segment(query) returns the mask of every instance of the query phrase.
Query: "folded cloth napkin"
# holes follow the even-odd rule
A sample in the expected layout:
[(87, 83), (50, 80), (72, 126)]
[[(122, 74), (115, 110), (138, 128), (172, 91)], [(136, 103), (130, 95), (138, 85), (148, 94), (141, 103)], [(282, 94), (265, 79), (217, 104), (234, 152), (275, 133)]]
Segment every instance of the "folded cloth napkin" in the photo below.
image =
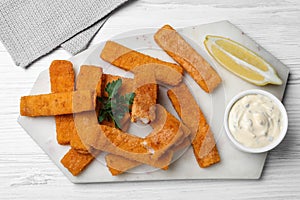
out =
[(48, 53), (60, 45), (65, 49), (73, 54), (85, 49), (90, 41), (105, 21), (105, 17), (115, 9), (128, 0), (53, 0), (49, 1), (23, 0), (0, 0), (0, 39), (10, 54), (16, 64), (25, 68), (40, 57)]
[(105, 18), (101, 20), (100, 20), (90, 27), (82, 31), (71, 38), (65, 42), (60, 45), (60, 46), (74, 55), (78, 53), (87, 48), (91, 40), (98, 31), (104, 24), (107, 21), (108, 17)]

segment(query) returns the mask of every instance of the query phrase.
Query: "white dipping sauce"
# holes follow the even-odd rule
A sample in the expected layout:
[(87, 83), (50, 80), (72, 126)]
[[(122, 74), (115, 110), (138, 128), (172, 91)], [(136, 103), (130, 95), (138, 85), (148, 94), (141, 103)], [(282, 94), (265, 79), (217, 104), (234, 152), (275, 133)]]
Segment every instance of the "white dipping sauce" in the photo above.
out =
[(264, 147), (268, 145), (278, 137), (282, 129), (282, 115), (280, 110), (273, 100), (263, 95), (257, 94), (252, 94), (243, 97), (236, 102), (232, 107), (230, 111), (228, 119), (228, 123), (229, 129), (234, 138), (240, 143), (247, 147), (256, 148)]

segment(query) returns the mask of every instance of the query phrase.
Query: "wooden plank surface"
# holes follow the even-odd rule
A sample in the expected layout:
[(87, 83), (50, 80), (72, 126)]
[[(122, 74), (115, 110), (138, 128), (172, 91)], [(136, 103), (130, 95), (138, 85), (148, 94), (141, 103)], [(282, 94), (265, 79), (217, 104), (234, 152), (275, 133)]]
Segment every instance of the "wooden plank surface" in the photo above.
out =
[(181, 27), (212, 22), (222, 20), (229, 20), (240, 28), (262, 46), (279, 59), (291, 69), (291, 73), (284, 100), (289, 116), (289, 129), (285, 140), (274, 150), (269, 154), (261, 181), (239, 180), (164, 181), (103, 184), (95, 184), (75, 185), (69, 182), (45, 154), (16, 122), (19, 112), (19, 102), (20, 96), (28, 94), (36, 78), (41, 71), (48, 68), (53, 59), (66, 59), (72, 55), (60, 48), (34, 63), (29, 69), (25, 70), (15, 66), (4, 46), (0, 43), (0, 171), (0, 199), (103, 199), (117, 199), (121, 198), (132, 199), (190, 199), (199, 198), (207, 199), (300, 199), (300, 187), (300, 93), (300, 1), (294, 0), (285, 1), (279, 0), (215, 0), (211, 1), (197, 0), (135, 0), (116, 12), (108, 21), (95, 37), (92, 44), (105, 40), (119, 33), (140, 28), (156, 28), (166, 23), (170, 23), (175, 27)]

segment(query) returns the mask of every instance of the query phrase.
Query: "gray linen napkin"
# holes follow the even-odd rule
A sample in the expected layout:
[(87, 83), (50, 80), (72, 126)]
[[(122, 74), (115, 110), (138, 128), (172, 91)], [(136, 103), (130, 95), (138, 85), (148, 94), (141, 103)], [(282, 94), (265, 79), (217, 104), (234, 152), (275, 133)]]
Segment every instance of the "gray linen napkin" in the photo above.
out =
[(94, 36), (105, 21), (105, 18), (109, 13), (128, 0), (49, 0), (0, 0), (0, 39), (10, 54), (16, 64), (23, 67), (26, 67), (40, 57), (48, 53), (60, 45), (68, 51), (75, 54), (86, 48), (92, 37)]
[(96, 23), (90, 27), (77, 34), (65, 42), (60, 45), (63, 48), (69, 52), (74, 55), (78, 53), (87, 48), (91, 40), (98, 31), (104, 24), (107, 21), (108, 17), (104, 18), (105, 19), (100, 20)]

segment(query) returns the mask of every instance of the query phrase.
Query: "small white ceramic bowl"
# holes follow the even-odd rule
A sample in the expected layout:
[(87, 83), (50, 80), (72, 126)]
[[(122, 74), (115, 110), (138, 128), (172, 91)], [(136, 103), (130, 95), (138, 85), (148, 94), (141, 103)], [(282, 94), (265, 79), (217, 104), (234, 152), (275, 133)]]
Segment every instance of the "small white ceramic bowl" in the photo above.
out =
[[(287, 132), (288, 124), (288, 118), (287, 113), (285, 108), (279, 99), (272, 94), (268, 92), (261, 90), (257, 89), (253, 89), (251, 90), (247, 90), (240, 93), (231, 99), (226, 108), (224, 118), (224, 123), (225, 131), (228, 137), (235, 146), (239, 149), (245, 152), (252, 153), (259, 153), (266, 152), (274, 148), (278, 145), (279, 145), (285, 136)], [(252, 94), (260, 94), (268, 97), (273, 100), (280, 110), (282, 114), (282, 129), (277, 139), (276, 138), (273, 142), (266, 146), (258, 148), (253, 148), (247, 147), (240, 143), (234, 138), (229, 129), (228, 122), (228, 118), (230, 111), (232, 107), (237, 101), (243, 97)]]

